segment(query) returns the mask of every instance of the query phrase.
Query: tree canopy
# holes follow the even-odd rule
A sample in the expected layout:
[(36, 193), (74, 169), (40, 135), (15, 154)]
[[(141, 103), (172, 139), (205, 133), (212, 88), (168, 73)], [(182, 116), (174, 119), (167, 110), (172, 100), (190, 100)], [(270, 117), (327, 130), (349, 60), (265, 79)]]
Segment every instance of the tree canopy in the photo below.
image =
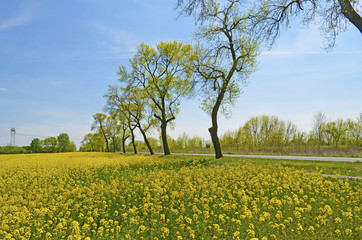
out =
[(249, 22), (240, 11), (237, 1), (228, 1), (228, 3), (223, 5), (214, 1), (206, 1), (203, 13), (204, 22), (194, 34), (199, 42), (198, 49), (199, 56), (195, 62), (195, 72), (203, 94), (202, 104), (201, 108), (211, 116), (212, 126), (209, 130), (215, 150), (216, 159), (222, 157), (221, 147), (217, 136), (218, 126), (217, 120), (219, 109), (226, 117), (230, 112), (227, 108), (235, 104), (249, 75), (256, 70), (256, 57), (258, 54), (258, 44), (253, 37), (248, 32), (246, 27)]
[[(281, 29), (288, 28), (293, 21), (299, 22), (302, 26), (308, 26), (312, 24), (318, 25), (326, 40), (325, 44), (327, 49), (334, 46), (337, 35), (344, 31), (352, 24), (362, 33), (362, 19), (361, 15), (362, 9), (360, 0), (269, 0), (250, 2), (243, 0), (228, 0), (226, 1), (212, 1), (215, 2), (234, 2), (249, 13), (245, 18), (251, 19), (249, 30), (258, 36), (262, 40), (270, 46), (274, 43), (279, 34)], [(206, 18), (208, 0), (178, 0), (177, 6), (181, 14), (194, 15), (196, 22), (203, 22)]]
[(129, 75), (124, 67), (120, 67), (118, 73), (120, 77), (120, 81), (127, 85), (128, 89), (136, 89), (149, 98), (149, 105), (153, 112), (153, 116), (157, 119), (160, 124), (164, 154), (166, 155), (170, 154), (167, 138), (166, 130), (169, 123), (174, 120), (179, 111), (181, 101), (181, 97), (188, 95), (191, 91), (193, 84), (191, 80), (192, 72), (190, 66), (196, 55), (194, 51), (192, 45), (174, 41), (172, 42), (161, 42), (157, 44), (155, 48), (144, 43), (140, 44), (137, 49), (138, 50), (134, 57), (130, 60), (131, 70)]
[(110, 133), (106, 127), (107, 115), (103, 113), (97, 113), (93, 115), (94, 121), (94, 122), (91, 128), (93, 130), (99, 131), (105, 139), (107, 152), (109, 152), (109, 143)]

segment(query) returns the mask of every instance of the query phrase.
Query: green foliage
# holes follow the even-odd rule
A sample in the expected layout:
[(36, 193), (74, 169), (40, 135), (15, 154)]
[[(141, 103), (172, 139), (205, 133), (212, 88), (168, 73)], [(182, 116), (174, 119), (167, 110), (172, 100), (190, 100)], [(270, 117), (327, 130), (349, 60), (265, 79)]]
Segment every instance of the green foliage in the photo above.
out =
[(122, 150), (122, 138), (117, 136), (116, 136), (113, 138), (112, 139), (110, 143), (110, 151), (113, 152), (117, 152)]
[(153, 148), (157, 148), (161, 147), (160, 145), (160, 141), (157, 139), (153, 137), (148, 137), (148, 140), (150, 144)]
[(25, 147), (9, 146), (3, 146), (5, 147), (0, 147), (0, 154), (23, 154), (28, 153), (27, 149)]
[(99, 133), (89, 133), (85, 135), (81, 143), (80, 151), (85, 152), (103, 152), (105, 149), (105, 141), (103, 136)]
[(178, 148), (182, 148), (183, 149), (187, 147), (188, 147), (189, 136), (186, 136), (188, 135), (184, 132), (182, 135), (177, 138), (176, 143), (178, 147)]
[[(118, 75), (121, 86), (109, 86), (108, 92), (105, 96), (107, 99), (106, 109), (122, 117), (123, 124), (126, 124), (131, 134), (131, 139), (135, 153), (137, 153), (134, 132), (135, 128), (138, 127), (151, 154), (154, 153), (145, 133), (158, 124), (161, 126), (162, 139), (165, 155), (170, 154), (166, 134), (167, 125), (177, 117), (182, 97), (190, 94), (193, 85), (189, 79), (192, 77), (191, 64), (196, 56), (191, 45), (175, 41), (173, 42), (161, 42), (157, 44), (155, 48), (143, 43), (138, 46), (138, 50), (134, 57), (130, 61), (132, 71), (129, 73), (124, 66), (119, 67)], [(122, 126), (123, 134), (123, 146), (126, 138), (125, 128)]]
[(38, 138), (34, 138), (31, 143), (30, 146), (32, 152), (34, 153), (38, 153), (42, 152), (42, 148), (40, 139)]
[(342, 120), (344, 119), (339, 119), (335, 122), (331, 122), (327, 123), (325, 128), (326, 138), (328, 142), (330, 145), (332, 144), (337, 147), (339, 146), (341, 140), (345, 137), (347, 130), (347, 124)]
[(246, 144), (250, 150), (254, 150), (256, 146), (280, 147), (287, 146), (293, 141), (297, 134), (296, 126), (290, 122), (286, 122), (281, 120), (274, 116), (262, 115), (264, 116), (259, 116), (253, 117), (248, 121), (244, 125), (241, 129), (242, 137), (241, 141), (243, 142), (244, 148)]
[[(252, 117), (238, 129), (234, 130), (228, 130), (221, 135), (220, 140), (222, 147), (230, 153), (259, 154), (285, 154), (308, 155), (345, 156), (362, 156), (362, 121), (349, 119), (345, 120), (339, 119), (337, 121), (325, 122), (321, 132), (322, 140), (320, 144), (317, 138), (317, 128), (309, 133), (300, 131), (292, 122), (282, 120), (274, 116), (263, 115)], [(190, 137), (186, 132), (175, 139), (167, 136), (172, 151), (179, 152), (211, 153), (209, 149), (213, 144), (197, 136)]]
[[(152, 114), (148, 115), (154, 117), (161, 126), (162, 140), (165, 155), (170, 154), (167, 138), (166, 130), (169, 123), (174, 120), (179, 112), (182, 97), (189, 95), (193, 87), (193, 83), (190, 80), (192, 76), (192, 62), (197, 56), (190, 44), (185, 44), (175, 41), (173, 42), (161, 42), (157, 44), (155, 48), (143, 43), (138, 46), (136, 55), (130, 61), (132, 71), (129, 74), (124, 66), (120, 67), (118, 73), (120, 82), (124, 86), (123, 91), (126, 95), (126, 99), (128, 103), (125, 108), (135, 121), (135, 125), (139, 127), (144, 136), (144, 127), (137, 119), (143, 115), (147, 115), (144, 107), (151, 109)], [(115, 97), (109, 93), (107, 98), (114, 101)], [(111, 86), (109, 91), (117, 92), (116, 88)], [(148, 123), (155, 124), (155, 122), (150, 117)], [(138, 118), (134, 115), (140, 115)], [(149, 124), (145, 127), (151, 127)]]
[(55, 137), (50, 137), (43, 140), (38, 139), (40, 138), (35, 138), (31, 141), (28, 152), (35, 153), (46, 153), (67, 152), (73, 152), (77, 151), (76, 146), (74, 142), (70, 141), (69, 135), (66, 133), (62, 133)]
[[(122, 120), (121, 126), (117, 126), (117, 121), (113, 122), (114, 129), (118, 131), (113, 131), (114, 133), (123, 132), (122, 136), (126, 137), (125, 134), (125, 127), (129, 129), (132, 139), (132, 143), (135, 143), (134, 135), (134, 131), (137, 127), (140, 130), (143, 136), (146, 143), (148, 143), (146, 132), (153, 128), (156, 123), (155, 119), (153, 116), (153, 112), (151, 108), (149, 108), (150, 99), (143, 92), (141, 88), (128, 85), (127, 87), (109, 86), (108, 93), (104, 96), (107, 98), (107, 102), (106, 109), (112, 113), (114, 119), (118, 118), (121, 122)], [(150, 145), (148, 145), (151, 154), (153, 154), (153, 151)], [(133, 150), (136, 151), (135, 145)], [(122, 124), (125, 125), (122, 128)]]
[(229, 107), (234, 105), (242, 92), (242, 87), (246, 85), (246, 81), (249, 75), (256, 70), (256, 56), (258, 55), (259, 47), (253, 36), (249, 35), (247, 31), (247, 19), (243, 19), (243, 15), (235, 1), (230, 1), (223, 5), (215, 1), (205, 1), (204, 15), (205, 21), (197, 30), (195, 36), (199, 43), (196, 48), (199, 56), (196, 62), (196, 73), (201, 82), (201, 86), (203, 94), (201, 108), (206, 112), (211, 115), (213, 109), (220, 107), (221, 112), (228, 118), (231, 113)]
[(106, 124), (107, 119), (107, 115), (103, 113), (97, 113), (93, 115), (94, 121), (94, 122), (92, 125), (91, 130), (95, 130), (99, 132), (104, 138), (107, 152), (109, 152), (109, 140), (111, 133), (110, 134), (110, 129), (106, 127), (107, 123)]
[(351, 120), (353, 119), (348, 119), (346, 123), (347, 126), (348, 142), (352, 145), (358, 146), (361, 141), (362, 135), (362, 114), (360, 114), (360, 118), (355, 121)]
[(204, 140), (197, 136), (194, 136), (188, 140), (187, 147), (192, 149), (196, 149), (201, 148), (204, 146)]
[(74, 143), (70, 141), (69, 137), (67, 133), (62, 133), (57, 136), (58, 143), (58, 147), (60, 152), (72, 152), (76, 151), (76, 147)]
[(53, 137), (47, 137), (49, 138), (45, 138), (41, 143), (43, 151), (43, 152), (48, 153), (54, 153), (59, 152), (58, 143), (58, 142), (57, 138)]
[(181, 101), (180, 97), (185, 96), (189, 94), (193, 86), (192, 82), (190, 81), (192, 74), (190, 67), (192, 60), (197, 57), (190, 44), (185, 44), (176, 41), (172, 42), (161, 42), (156, 45), (156, 49), (144, 43), (138, 46), (138, 50), (134, 58), (129, 61), (132, 68), (132, 72), (130, 76), (126, 74), (124, 68), (119, 69), (120, 80), (129, 85), (134, 87), (138, 86), (141, 93), (146, 95), (150, 99), (153, 112), (155, 117), (161, 121), (172, 121), (179, 111)]
[(225, 117), (230, 117), (231, 113), (229, 107), (234, 105), (240, 95), (248, 77), (252, 72), (256, 70), (256, 56), (258, 55), (259, 47), (257, 42), (247, 29), (250, 19), (244, 16), (246, 13), (240, 11), (238, 1), (233, 0), (221, 3), (213, 0), (205, 0), (203, 4), (202, 14), (203, 22), (195, 33), (195, 38), (199, 41), (195, 49), (199, 56), (194, 62), (194, 71), (198, 80), (202, 92), (201, 105), (201, 109), (210, 115), (212, 122), (212, 126), (208, 129), (212, 140), (216, 158), (222, 157), (221, 145), (218, 136), (218, 114), (219, 110)]

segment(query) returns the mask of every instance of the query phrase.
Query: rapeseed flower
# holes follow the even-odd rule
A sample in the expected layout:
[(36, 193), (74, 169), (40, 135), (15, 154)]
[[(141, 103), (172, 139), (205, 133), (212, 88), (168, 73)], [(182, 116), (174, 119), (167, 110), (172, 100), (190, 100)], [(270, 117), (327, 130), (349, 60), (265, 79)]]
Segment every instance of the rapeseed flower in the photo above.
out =
[(244, 162), (240, 164), (229, 164), (224, 160), (222, 168), (197, 163), (190, 166), (172, 162), (156, 156), (136, 156), (101, 153), (69, 153), (64, 154), (37, 154), (16, 156), (4, 155), (0, 156), (0, 239), (144, 239), (247, 239), (260, 237), (264, 240), (269, 239), (280, 239), (290, 236), (300, 239), (326, 238), (331, 239), (361, 239), (361, 188), (359, 183), (350, 184), (349, 180), (323, 178), (317, 174), (307, 175), (302, 171), (280, 166), (257, 166)]

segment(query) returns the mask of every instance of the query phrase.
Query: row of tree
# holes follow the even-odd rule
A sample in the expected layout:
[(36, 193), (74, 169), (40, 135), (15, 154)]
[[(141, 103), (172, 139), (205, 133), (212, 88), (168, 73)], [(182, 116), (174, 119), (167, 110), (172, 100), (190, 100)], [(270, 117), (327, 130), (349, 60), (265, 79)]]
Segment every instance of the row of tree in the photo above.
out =
[[(179, 111), (182, 97), (190, 97), (197, 94), (201, 101), (201, 108), (210, 115), (212, 124), (209, 131), (216, 158), (222, 157), (221, 146), (218, 135), (218, 116), (219, 112), (228, 117), (231, 113), (230, 109), (237, 101), (250, 74), (256, 70), (256, 59), (262, 42), (267, 43), (271, 46), (278, 35), (280, 27), (289, 25), (290, 17), (301, 16), (304, 23), (312, 22), (317, 14), (323, 10), (331, 13), (332, 19), (326, 18), (328, 33), (333, 33), (329, 39), (333, 44), (336, 34), (343, 29), (346, 18), (358, 27), (359, 20), (351, 17), (350, 12), (353, 7), (350, 1), (342, 1), (332, 4), (331, 8), (324, 8), (324, 4), (314, 0), (292, 1), (271, 0), (253, 4), (238, 0), (217, 1), (213, 0), (179, 0), (177, 6), (181, 14), (194, 15), (198, 27), (194, 35), (195, 45), (178, 42), (160, 42), (153, 47), (145, 43), (140, 44), (134, 57), (129, 60), (129, 66), (120, 66), (118, 71), (119, 79), (119, 85), (109, 86), (108, 91), (105, 95), (107, 102), (105, 109), (109, 116), (102, 113), (95, 114), (92, 129), (98, 132), (92, 137), (103, 136), (107, 151), (110, 151), (110, 142), (113, 142), (113, 151), (116, 151), (116, 138), (118, 134), (125, 152), (125, 141), (130, 137), (134, 152), (137, 153), (134, 131), (136, 127), (141, 133), (149, 152), (153, 155), (153, 149), (147, 136), (151, 129), (157, 127), (161, 133), (162, 147), (165, 155), (170, 154), (170, 150), (167, 132), (168, 125), (173, 124)], [(95, 141), (85, 139), (83, 143), (83, 149), (95, 150)], [(284, 123), (286, 131), (293, 132), (293, 126)], [(358, 4), (359, 0), (352, 3)], [(258, 137), (254, 137), (254, 143)]]
[[(333, 150), (338, 155), (338, 151), (351, 150), (356, 154), (360, 154), (362, 143), (362, 112), (356, 120), (350, 119), (338, 119), (335, 121), (328, 121), (324, 113), (316, 113), (313, 119), (313, 129), (309, 132), (304, 132), (297, 129), (296, 125), (289, 121), (280, 120), (278, 117), (265, 115), (252, 117), (243, 125), (239, 129), (226, 131), (220, 138), (221, 147), (229, 152), (240, 153), (269, 153), (273, 152), (284, 153), (313, 153), (318, 154), (318, 152), (325, 153), (319, 150)], [(197, 136), (190, 137), (185, 133), (174, 139), (167, 135), (169, 146), (173, 151), (196, 152), (209, 152), (212, 146), (212, 142)], [(96, 132), (85, 135), (81, 151), (106, 151), (106, 141), (102, 134)], [(148, 149), (147, 144), (143, 141), (128, 141), (128, 144), (122, 144), (122, 137), (117, 133), (115, 138), (109, 140), (112, 151), (128, 151), (136, 149), (143, 151)], [(158, 139), (152, 137), (148, 139), (150, 145), (153, 149), (160, 150), (162, 147), (162, 136)], [(130, 129), (124, 134), (130, 137)]]
[(326, 116), (322, 113), (317, 113), (313, 119), (313, 130), (309, 132), (305, 132), (299, 131), (295, 125), (291, 121), (286, 122), (274, 116), (261, 116), (253, 117), (236, 131), (228, 131), (222, 136), (221, 141), (222, 145), (235, 151), (254, 152), (268, 152), (272, 151), (283, 152), (291, 151), (296, 152), (302, 152), (307, 149), (319, 149), (327, 147), (335, 149), (344, 148), (354, 149), (358, 154), (362, 143), (362, 113), (356, 120), (348, 119), (347, 120), (339, 119), (335, 121), (327, 121)]
[[(0, 154), (14, 154), (37, 153), (46, 153), (69, 152), (73, 152), (77, 151), (76, 146), (74, 142), (70, 141), (69, 137), (67, 133), (62, 133), (55, 137), (49, 137), (42, 140), (38, 139), (40, 138), (35, 138), (31, 140), (30, 146), (25, 146), (21, 147), (15, 146), (10, 146), (0, 147)], [(103, 147), (102, 145), (102, 149), (97, 149), (98, 151), (102, 151)]]
[(29, 147), (23, 147), (13, 146), (7, 145), (9, 146), (0, 146), (0, 154), (22, 154), (29, 153), (30, 151)]
[(47, 153), (68, 152), (74, 152), (77, 150), (74, 142), (70, 141), (69, 137), (67, 133), (62, 133), (55, 137), (50, 137), (43, 139), (45, 140), (40, 140), (39, 138), (35, 138), (32, 140), (29, 148), (30, 152), (35, 153)]
[[(141, 133), (150, 153), (154, 153), (147, 136), (149, 130), (155, 127), (160, 129), (164, 154), (170, 154), (167, 133), (168, 126), (173, 124), (179, 111), (182, 97), (188, 97), (197, 92), (201, 98), (201, 108), (211, 116), (212, 124), (209, 130), (217, 158), (222, 157), (221, 147), (218, 136), (218, 125), (217, 121), (219, 110), (226, 115), (230, 113), (228, 107), (234, 104), (241, 92), (241, 88), (250, 74), (256, 70), (256, 60), (259, 50), (257, 41), (248, 33), (247, 26), (248, 19), (243, 18), (244, 13), (240, 11), (237, 1), (231, 1), (226, 4), (222, 4), (216, 1), (208, 1), (204, 24), (200, 26), (195, 34), (197, 41), (194, 45), (177, 42), (160, 42), (154, 47), (144, 43), (140, 44), (137, 48), (137, 53), (129, 61), (129, 67), (119, 66), (119, 85), (110, 86), (105, 96), (107, 100), (106, 110), (114, 121), (120, 123), (113, 126), (110, 119), (103, 114), (96, 114), (94, 118), (95, 122), (94, 126), (105, 138), (107, 150), (109, 152), (108, 141), (111, 136), (105, 129), (112, 126), (120, 131), (129, 130), (132, 144), (135, 142), (134, 131), (137, 127)], [(125, 134), (121, 141), (123, 142), (127, 139)], [(134, 146), (134, 152), (138, 151)]]

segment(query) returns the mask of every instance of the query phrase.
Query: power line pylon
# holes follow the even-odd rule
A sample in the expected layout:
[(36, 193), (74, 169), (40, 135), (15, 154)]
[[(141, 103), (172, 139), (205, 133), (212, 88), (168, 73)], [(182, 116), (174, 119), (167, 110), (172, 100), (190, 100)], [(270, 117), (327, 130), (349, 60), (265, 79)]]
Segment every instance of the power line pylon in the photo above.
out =
[(15, 146), (15, 135), (16, 131), (15, 128), (11, 128), (10, 130), (11, 134), (11, 137), (10, 146)]

